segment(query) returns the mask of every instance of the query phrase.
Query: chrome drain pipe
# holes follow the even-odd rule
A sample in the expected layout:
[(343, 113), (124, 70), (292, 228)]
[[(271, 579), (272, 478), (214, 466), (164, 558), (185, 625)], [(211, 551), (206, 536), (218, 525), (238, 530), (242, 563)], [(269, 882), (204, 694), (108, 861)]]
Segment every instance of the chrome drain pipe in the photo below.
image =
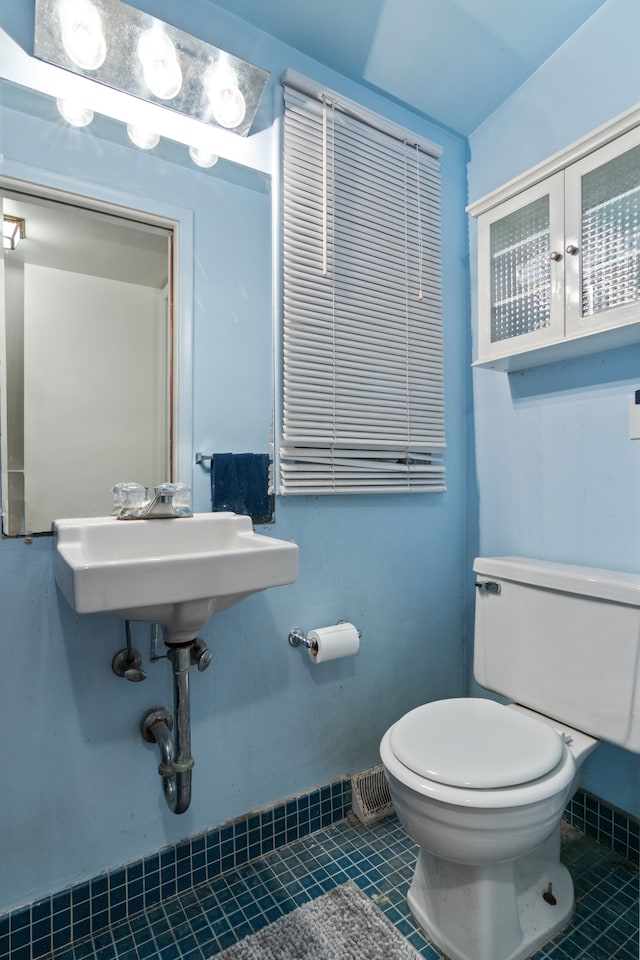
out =
[(196, 639), (187, 644), (170, 646), (167, 656), (173, 666), (174, 719), (164, 708), (153, 708), (145, 713), (141, 722), (141, 732), (144, 739), (159, 746), (161, 758), (158, 770), (163, 779), (163, 788), (166, 802), (173, 813), (180, 814), (187, 810), (191, 799), (192, 771), (194, 761), (191, 755), (189, 667), (195, 663), (201, 671), (209, 665), (212, 656), (202, 642)]

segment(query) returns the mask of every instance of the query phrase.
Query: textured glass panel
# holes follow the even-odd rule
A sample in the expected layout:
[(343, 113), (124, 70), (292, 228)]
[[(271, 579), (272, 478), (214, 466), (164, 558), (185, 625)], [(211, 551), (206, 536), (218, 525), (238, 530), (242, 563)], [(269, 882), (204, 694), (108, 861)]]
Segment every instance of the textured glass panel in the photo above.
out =
[(640, 300), (640, 145), (585, 175), (582, 179), (582, 260), (581, 299), (583, 316), (593, 315), (614, 307)]
[(550, 326), (550, 232), (549, 196), (544, 196), (491, 225), (491, 341), (495, 342), (520, 336)]

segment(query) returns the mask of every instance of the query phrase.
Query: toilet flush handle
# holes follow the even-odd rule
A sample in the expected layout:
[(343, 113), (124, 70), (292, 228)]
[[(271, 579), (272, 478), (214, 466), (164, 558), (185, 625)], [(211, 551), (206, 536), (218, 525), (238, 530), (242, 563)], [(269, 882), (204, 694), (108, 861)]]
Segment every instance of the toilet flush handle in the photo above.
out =
[(478, 590), (483, 593), (500, 594), (501, 592), (501, 583), (494, 581), (476, 581), (475, 585)]

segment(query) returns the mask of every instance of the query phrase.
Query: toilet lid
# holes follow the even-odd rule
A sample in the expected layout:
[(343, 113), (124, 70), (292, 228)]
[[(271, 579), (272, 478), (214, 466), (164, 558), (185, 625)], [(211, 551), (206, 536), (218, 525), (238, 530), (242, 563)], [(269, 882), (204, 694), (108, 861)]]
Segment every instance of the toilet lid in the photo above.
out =
[(545, 775), (560, 762), (563, 751), (561, 737), (554, 729), (487, 699), (469, 698), (435, 701), (412, 710), (396, 723), (390, 732), (390, 746), (398, 760), (417, 775), (445, 784), (473, 789), (490, 789), (524, 784)]

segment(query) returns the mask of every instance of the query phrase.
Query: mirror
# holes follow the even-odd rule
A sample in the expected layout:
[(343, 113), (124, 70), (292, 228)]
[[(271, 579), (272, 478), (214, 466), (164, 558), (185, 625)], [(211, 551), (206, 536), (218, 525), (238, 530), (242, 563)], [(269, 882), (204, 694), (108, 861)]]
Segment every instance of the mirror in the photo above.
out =
[[(3, 511), (5, 536), (49, 532), (53, 517), (107, 515), (112, 507), (108, 478), (135, 478), (148, 487), (172, 476), (169, 455), (171, 428), (171, 230), (54, 200), (8, 189), (1, 179), (3, 222), (19, 223), (21, 238), (14, 249), (4, 249), (4, 353), (0, 393), (3, 398)], [(88, 449), (87, 439), (101, 438)]]
[[(194, 510), (211, 510), (209, 459), (196, 464), (195, 451), (272, 453), (273, 398), (271, 216), (270, 177), (264, 172), (224, 160), (206, 171), (192, 164), (184, 144), (162, 139), (152, 152), (133, 147), (121, 122), (97, 114), (90, 128), (74, 129), (62, 121), (53, 98), (6, 80), (0, 82), (0, 180), (4, 206), (26, 220), (25, 240), (4, 258), (5, 290), (0, 299), (21, 297), (17, 255), (24, 258), (23, 277), (44, 276), (47, 270), (79, 275), (81, 282), (123, 284), (144, 288), (163, 303), (155, 336), (130, 322), (115, 323), (93, 309), (100, 299), (95, 290), (83, 308), (77, 293), (65, 289), (63, 296), (100, 331), (101, 376), (89, 373), (88, 360), (62, 341), (63, 326), (46, 321), (49, 343), (37, 333), (25, 333), (28, 355), (24, 369), (21, 320), (1, 324), (7, 361), (4, 365), (2, 485), (4, 535), (50, 531), (53, 518), (110, 513), (112, 484), (133, 478), (151, 486), (169, 478), (192, 485)], [(77, 248), (62, 266), (61, 241), (54, 241), (55, 260), (30, 264), (27, 251), (34, 228), (28, 225), (34, 211), (71, 224), (71, 215), (82, 223), (79, 246), (84, 253), (93, 246), (100, 262), (98, 232), (105, 231), (106, 250), (122, 245), (126, 261), (141, 257), (133, 275), (103, 277), (104, 266), (81, 267)], [(58, 422), (55, 429), (47, 421), (50, 404), (37, 394), (42, 381), (53, 387), (58, 400), (67, 388), (67, 402), (80, 417), (76, 440), (64, 447), (72, 432)], [(146, 473), (135, 460), (149, 440), (152, 450)], [(57, 489), (70, 493), (70, 500), (43, 501)], [(173, 317), (168, 316), (167, 292), (173, 288)], [(41, 367), (30, 370), (33, 345)], [(93, 390), (101, 378), (104, 391), (100, 400)], [(147, 364), (145, 387), (136, 372)], [(119, 400), (131, 384), (136, 388), (128, 400)], [(68, 419), (68, 409), (56, 413), (59, 422)], [(48, 316), (55, 296), (45, 295)], [(110, 453), (99, 469), (101, 452)], [(154, 279), (140, 278), (148, 268)]]

